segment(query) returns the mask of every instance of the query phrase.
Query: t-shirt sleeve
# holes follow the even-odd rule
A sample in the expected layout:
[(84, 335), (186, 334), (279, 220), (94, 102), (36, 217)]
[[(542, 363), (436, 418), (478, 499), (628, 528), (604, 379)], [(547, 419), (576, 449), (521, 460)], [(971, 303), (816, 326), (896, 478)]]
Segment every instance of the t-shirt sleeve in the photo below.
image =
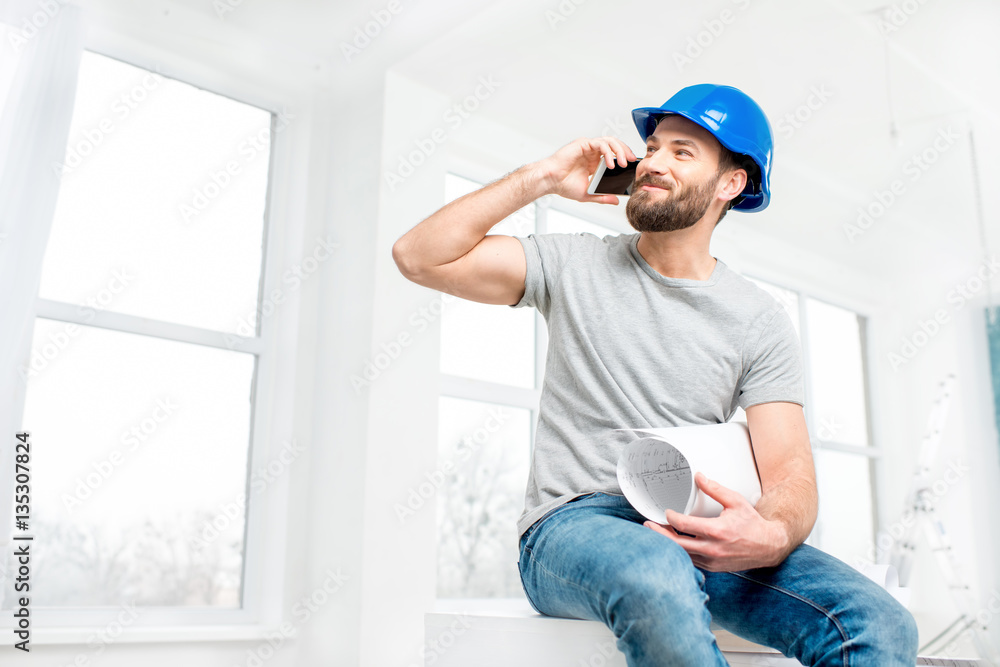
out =
[(738, 399), (739, 405), (744, 409), (757, 404), (776, 401), (793, 402), (804, 406), (804, 389), (800, 341), (795, 331), (790, 318), (784, 308), (779, 304), (771, 314), (762, 316), (763, 325), (759, 328), (751, 327), (744, 353), (744, 373), (741, 381)]
[(508, 305), (513, 308), (529, 306), (537, 308), (543, 315), (548, 316), (552, 292), (558, 287), (558, 279), (574, 245), (584, 242), (583, 234), (557, 233), (530, 234), (526, 237), (516, 237), (523, 247), (526, 261), (525, 292), (518, 304)]

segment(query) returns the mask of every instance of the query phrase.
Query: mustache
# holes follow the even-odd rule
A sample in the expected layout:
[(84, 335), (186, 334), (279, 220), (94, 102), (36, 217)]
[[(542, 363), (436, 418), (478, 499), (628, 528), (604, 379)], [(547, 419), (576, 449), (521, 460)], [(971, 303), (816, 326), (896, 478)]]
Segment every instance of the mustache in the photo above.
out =
[(674, 184), (670, 182), (660, 180), (652, 178), (649, 174), (647, 174), (635, 180), (633, 184), (633, 190), (644, 185), (649, 185), (666, 189), (671, 191), (674, 187)]

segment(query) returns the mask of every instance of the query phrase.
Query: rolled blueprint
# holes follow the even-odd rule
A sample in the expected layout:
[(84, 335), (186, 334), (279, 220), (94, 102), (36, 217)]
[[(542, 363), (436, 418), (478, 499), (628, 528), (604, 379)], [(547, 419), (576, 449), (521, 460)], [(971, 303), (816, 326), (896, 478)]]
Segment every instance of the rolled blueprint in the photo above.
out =
[(710, 479), (739, 493), (753, 505), (761, 498), (761, 487), (747, 426), (743, 421), (718, 424), (644, 429), (616, 429), (633, 433), (640, 437), (624, 447), (618, 461), (617, 474), (620, 487), (631, 505), (645, 517), (657, 523), (666, 524), (665, 510), (669, 508), (684, 514), (701, 517), (717, 517), (724, 508), (716, 501), (697, 488), (693, 477), (700, 471)]

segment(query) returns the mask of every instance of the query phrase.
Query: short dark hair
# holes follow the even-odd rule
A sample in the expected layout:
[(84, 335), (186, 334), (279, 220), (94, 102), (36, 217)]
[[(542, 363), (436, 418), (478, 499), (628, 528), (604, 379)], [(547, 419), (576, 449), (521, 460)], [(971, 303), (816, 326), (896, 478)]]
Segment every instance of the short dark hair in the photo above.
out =
[[(729, 170), (744, 169), (747, 173), (748, 184), (759, 182), (760, 169), (749, 155), (737, 153), (729, 149), (720, 143), (720, 153), (717, 171), (717, 177), (720, 177)], [(740, 200), (741, 196), (739, 196), (727, 202), (721, 212), (716, 224), (718, 224), (726, 214), (728, 210)]]

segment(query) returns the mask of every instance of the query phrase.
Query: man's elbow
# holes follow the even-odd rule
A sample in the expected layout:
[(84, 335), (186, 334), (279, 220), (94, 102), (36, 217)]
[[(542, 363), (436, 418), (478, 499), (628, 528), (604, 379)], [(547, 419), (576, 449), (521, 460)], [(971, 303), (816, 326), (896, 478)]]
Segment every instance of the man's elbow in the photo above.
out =
[(398, 269), (403, 276), (409, 280), (419, 283), (419, 277), (421, 273), (421, 265), (410, 248), (405, 235), (395, 242), (392, 248), (392, 257)]

